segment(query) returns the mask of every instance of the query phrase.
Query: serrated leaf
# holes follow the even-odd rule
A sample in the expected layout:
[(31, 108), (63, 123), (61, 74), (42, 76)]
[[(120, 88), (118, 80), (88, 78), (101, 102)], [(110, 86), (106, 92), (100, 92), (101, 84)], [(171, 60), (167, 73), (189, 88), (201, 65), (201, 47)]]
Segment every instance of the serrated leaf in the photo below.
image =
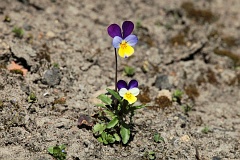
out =
[(106, 128), (110, 129), (111, 128), (112, 128), (118, 124), (119, 120), (116, 116), (115, 118), (114, 118), (107, 124)]
[(115, 137), (115, 140), (119, 142), (121, 140), (120, 136), (116, 133), (115, 132), (113, 136)]
[(121, 125), (120, 134), (121, 135), (123, 144), (126, 144), (128, 141), (130, 137), (130, 131), (129, 127), (124, 126), (126, 127), (122, 126)]
[(111, 98), (110, 98), (104, 94), (102, 94), (97, 97), (99, 99), (104, 103), (108, 105), (111, 105), (112, 103), (112, 102)]
[(101, 133), (106, 129), (106, 125), (105, 124), (101, 124), (97, 123), (93, 128), (93, 133), (99, 132), (99, 134), (103, 134)]
[(47, 149), (50, 154), (53, 154), (53, 149), (54, 147), (52, 145), (51, 147), (47, 147), (49, 148)]
[(107, 88), (106, 90), (119, 101), (123, 100), (122, 99), (119, 95), (118, 92), (117, 92), (114, 90)]

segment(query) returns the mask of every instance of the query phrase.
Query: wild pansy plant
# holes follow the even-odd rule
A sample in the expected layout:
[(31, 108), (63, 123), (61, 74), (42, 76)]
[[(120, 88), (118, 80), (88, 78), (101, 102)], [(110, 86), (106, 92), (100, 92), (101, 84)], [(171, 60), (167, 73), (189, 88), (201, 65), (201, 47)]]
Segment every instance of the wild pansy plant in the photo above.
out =
[(138, 39), (137, 36), (131, 34), (134, 28), (134, 24), (130, 21), (124, 21), (122, 27), (122, 32), (120, 27), (116, 24), (111, 24), (108, 28), (108, 34), (113, 38), (112, 43), (115, 50), (115, 61), (116, 65), (115, 70), (115, 90), (107, 89), (108, 93), (99, 95), (98, 98), (104, 103), (96, 105), (101, 108), (98, 115), (98, 121), (93, 128), (93, 132), (97, 138), (100, 143), (108, 144), (117, 142), (121, 142), (124, 144), (128, 143), (131, 135), (130, 129), (133, 127), (133, 122), (132, 118), (136, 109), (139, 109), (144, 107), (143, 105), (135, 106), (134, 107), (134, 103), (138, 100), (136, 96), (139, 94), (138, 84), (137, 80), (131, 80), (128, 84), (126, 81), (122, 80), (117, 81), (117, 48), (118, 50), (119, 57), (126, 58), (130, 56), (135, 52), (133, 46), (137, 43)]

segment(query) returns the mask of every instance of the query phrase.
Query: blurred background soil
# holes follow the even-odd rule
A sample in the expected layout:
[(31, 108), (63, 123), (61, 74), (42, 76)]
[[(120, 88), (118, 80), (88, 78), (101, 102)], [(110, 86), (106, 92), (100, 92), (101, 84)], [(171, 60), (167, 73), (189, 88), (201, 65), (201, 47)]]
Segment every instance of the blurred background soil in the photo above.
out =
[[(0, 159), (7, 160), (50, 160), (54, 158), (46, 152), (48, 147), (62, 144), (66, 144), (67, 159), (71, 160), (88, 159), (117, 159), (121, 160), (148, 159), (192, 159), (203, 160), (240, 159), (240, 22), (240, 1), (236, 0), (149, 0), (107, 0), (103, 1), (75, 0), (0, 0)], [(105, 146), (99, 143), (94, 137), (91, 129), (77, 126), (79, 116), (83, 114), (91, 116), (97, 113), (98, 109), (95, 105), (98, 94), (105, 92), (105, 88), (114, 86), (114, 50), (106, 29), (112, 23), (122, 24), (124, 20), (131, 20), (135, 25), (134, 34), (138, 36), (139, 40), (133, 56), (127, 59), (119, 59), (118, 78), (126, 80), (137, 79), (140, 85), (141, 93), (138, 97), (138, 103), (145, 103), (146, 107), (138, 111), (134, 117), (135, 123), (133, 137), (128, 145), (124, 146), (119, 144)], [(173, 93), (178, 89), (184, 92), (180, 102), (173, 101), (165, 95), (169, 92)], [(134, 75), (128, 76), (124, 73), (124, 66), (129, 66), (135, 69)], [(155, 142), (153, 137), (157, 133), (164, 139), (159, 142)]]

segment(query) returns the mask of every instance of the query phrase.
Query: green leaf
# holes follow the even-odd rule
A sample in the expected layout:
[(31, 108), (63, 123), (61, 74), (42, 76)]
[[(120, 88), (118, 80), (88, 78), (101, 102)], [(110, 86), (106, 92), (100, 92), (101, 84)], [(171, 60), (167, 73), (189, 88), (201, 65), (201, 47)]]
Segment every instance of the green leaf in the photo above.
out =
[(141, 105), (137, 106), (132, 106), (136, 109), (140, 109), (145, 107), (145, 105)]
[(111, 128), (112, 128), (118, 124), (119, 120), (116, 116), (115, 118), (114, 118), (107, 124), (106, 128), (110, 129)]
[(185, 104), (182, 106), (181, 107), (185, 113), (187, 113), (192, 110), (192, 107), (187, 104)]
[(130, 137), (130, 130), (128, 126), (127, 125), (125, 126), (121, 126), (120, 132), (120, 136), (121, 134), (123, 144), (126, 144), (128, 141)]
[(178, 89), (174, 91), (173, 96), (174, 97), (180, 99), (181, 99), (184, 93), (184, 92), (179, 89)]
[(127, 66), (124, 68), (124, 71), (126, 75), (131, 77), (132, 76), (135, 74), (135, 69), (133, 67)]
[(65, 144), (61, 145), (58, 147), (62, 150), (63, 150), (67, 147), (64, 145)]
[(97, 97), (99, 99), (104, 103), (108, 105), (111, 105), (112, 103), (112, 102), (111, 98), (110, 98), (104, 94), (102, 94)]
[(24, 34), (24, 30), (20, 27), (14, 27), (14, 29), (12, 31), (15, 35), (16, 36), (20, 38), (22, 38)]
[(155, 154), (155, 152), (153, 151), (149, 151), (148, 156), (150, 160), (152, 160), (156, 159)]
[(122, 99), (119, 95), (118, 92), (117, 92), (114, 90), (107, 88), (106, 90), (112, 95), (119, 101), (123, 100)]
[(107, 144), (116, 142), (115, 141), (115, 137), (113, 137), (113, 135), (106, 133), (108, 132), (103, 131), (101, 134), (101, 137), (98, 137), (97, 140), (102, 143)]
[(101, 137), (98, 137), (97, 140), (101, 143), (103, 143), (103, 141)]
[(163, 141), (164, 142), (163, 136), (162, 138), (161, 135), (159, 133), (155, 133), (154, 136), (154, 141), (157, 142)]
[(106, 104), (95, 104), (95, 106), (98, 106), (104, 108), (108, 108), (104, 105)]
[(102, 132), (101, 136), (103, 144), (104, 143), (105, 144), (114, 143), (115, 141), (115, 137), (114, 139), (113, 135), (109, 134), (106, 132)]
[(105, 139), (103, 139), (103, 143), (107, 145), (108, 143), (109, 142)]
[(201, 131), (201, 132), (206, 134), (210, 132), (211, 131), (209, 127), (207, 126), (205, 126)]
[(114, 143), (115, 142), (115, 138), (110, 134), (107, 134), (106, 139), (108, 143)]
[(27, 99), (28, 99), (28, 101), (29, 103), (33, 103), (37, 101), (37, 98), (35, 94), (31, 92)]
[(107, 133), (106, 132), (102, 132), (101, 135), (102, 140), (104, 144), (108, 144), (107, 137)]
[(115, 140), (119, 142), (121, 140), (120, 136), (116, 133), (115, 132), (113, 136), (115, 137)]
[(177, 91), (176, 89), (172, 95), (172, 97), (173, 101), (178, 102), (180, 104), (181, 104), (181, 100), (184, 93), (184, 92), (179, 89), (177, 89)]
[(55, 159), (60, 160), (65, 160), (66, 158), (66, 154), (67, 154), (64, 149), (67, 147), (64, 145), (60, 145), (58, 146), (50, 147), (49, 146), (48, 151)]
[(132, 106), (128, 109), (131, 111), (132, 111), (143, 108), (146, 106), (144, 105), (141, 105), (137, 106)]
[(53, 149), (54, 147), (52, 145), (51, 147), (47, 147), (49, 148), (47, 149), (50, 154), (53, 154)]
[(103, 110), (108, 117), (111, 117), (112, 120), (116, 115), (112, 112), (108, 110)]
[(99, 132), (99, 134), (103, 134), (101, 133), (106, 129), (106, 125), (105, 124), (101, 124), (97, 123), (93, 128), (93, 133)]
[(61, 151), (61, 150), (58, 146), (54, 146), (53, 149), (53, 153), (54, 155), (58, 155)]

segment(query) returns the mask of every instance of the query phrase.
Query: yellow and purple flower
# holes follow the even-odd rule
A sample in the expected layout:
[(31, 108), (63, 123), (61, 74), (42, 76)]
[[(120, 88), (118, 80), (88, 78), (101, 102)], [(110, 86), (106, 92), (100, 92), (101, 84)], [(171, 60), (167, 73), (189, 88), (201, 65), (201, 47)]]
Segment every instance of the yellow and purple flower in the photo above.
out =
[(119, 95), (124, 98), (123, 99), (127, 100), (129, 104), (132, 104), (136, 102), (137, 100), (136, 96), (139, 94), (138, 83), (136, 80), (131, 80), (128, 85), (124, 80), (119, 80), (117, 84), (118, 89), (119, 91)]
[(134, 28), (134, 24), (130, 21), (124, 21), (122, 25), (122, 30), (124, 31), (121, 31), (121, 28), (116, 24), (111, 24), (108, 28), (108, 33), (113, 39), (112, 44), (114, 48), (118, 48), (118, 53), (120, 57), (125, 58), (126, 58), (130, 56), (134, 53), (134, 49), (133, 47), (138, 41), (138, 39), (136, 35), (131, 34)]

